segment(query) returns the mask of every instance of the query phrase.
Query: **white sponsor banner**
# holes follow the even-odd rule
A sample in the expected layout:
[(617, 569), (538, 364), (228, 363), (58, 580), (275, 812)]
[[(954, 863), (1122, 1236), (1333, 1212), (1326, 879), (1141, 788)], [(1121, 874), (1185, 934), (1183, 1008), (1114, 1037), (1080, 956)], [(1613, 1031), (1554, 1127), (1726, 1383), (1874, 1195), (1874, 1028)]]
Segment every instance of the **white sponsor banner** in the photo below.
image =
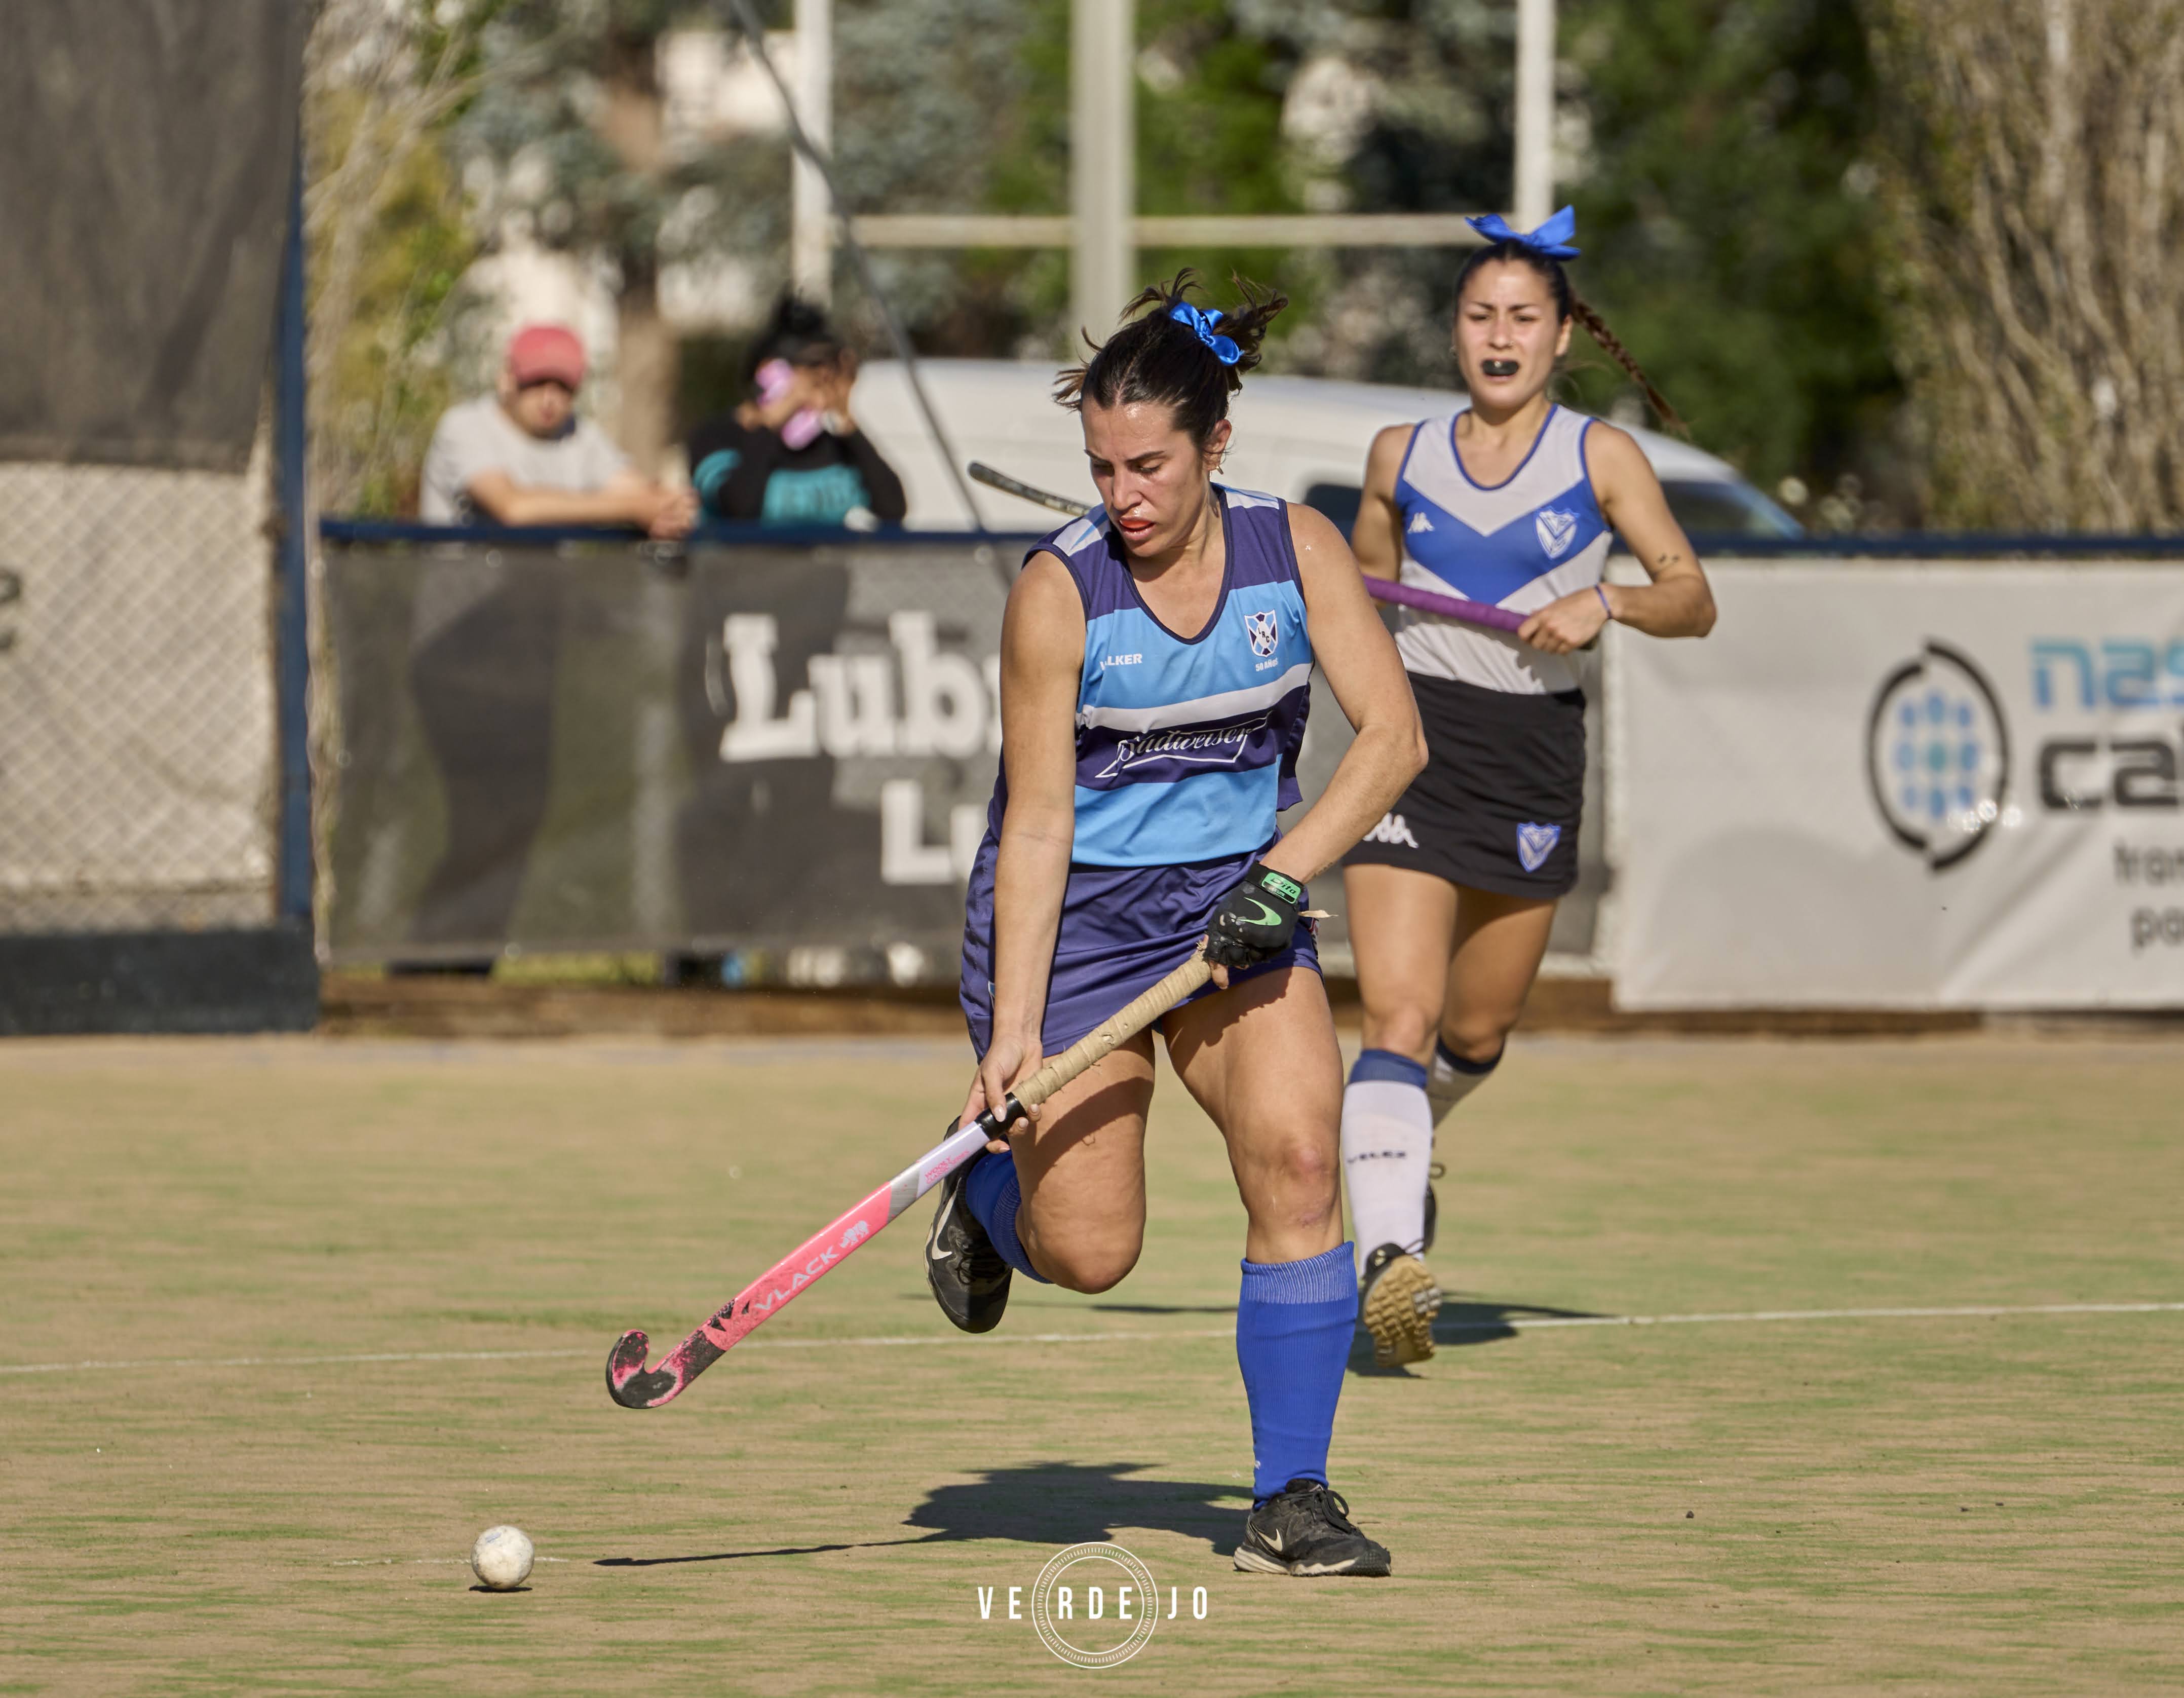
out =
[(1708, 640), (1667, 642), (1617, 631), (1609, 656), (1610, 823), (1616, 910), (1608, 950), (1619, 1004), (1634, 1008), (1765, 1007), (2184, 1007), (2184, 567), (1802, 562), (1712, 567), (1721, 617)]

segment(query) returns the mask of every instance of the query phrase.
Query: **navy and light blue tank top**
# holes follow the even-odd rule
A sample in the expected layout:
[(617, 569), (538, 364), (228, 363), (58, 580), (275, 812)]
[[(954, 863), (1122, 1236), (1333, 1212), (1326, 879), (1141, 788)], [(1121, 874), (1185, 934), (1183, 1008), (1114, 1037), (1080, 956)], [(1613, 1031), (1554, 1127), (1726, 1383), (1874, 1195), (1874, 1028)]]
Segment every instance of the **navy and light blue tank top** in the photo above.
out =
[[(1480, 485), (1464, 469), (1454, 447), (1455, 415), (1429, 419), (1417, 426), (1394, 489), (1404, 544), (1400, 579), (1404, 584), (1529, 612), (1600, 581), (1613, 535), (1593, 492), (1585, 450), (1591, 418), (1554, 405), (1524, 461), (1499, 485)], [(1546, 655), (1506, 634), (1478, 630), (1405, 612), (1396, 644), (1407, 671), (1514, 694), (1557, 693), (1578, 688), (1579, 675), (1570, 657)]]
[[(1213, 615), (1202, 631), (1187, 637), (1167, 629), (1143, 601), (1104, 509), (1050, 534), (1034, 548), (1060, 558), (1078, 586), (1086, 616), (1085, 648), (1076, 718), (1075, 864), (1139, 868), (1208, 862), (1256, 855), (1277, 836), (1276, 814), (1301, 799), (1295, 768), (1309, 707), (1312, 653), (1285, 503), (1274, 497), (1214, 486), (1224, 526), (1225, 576)], [(1006, 797), (999, 784), (989, 822), (997, 831)]]

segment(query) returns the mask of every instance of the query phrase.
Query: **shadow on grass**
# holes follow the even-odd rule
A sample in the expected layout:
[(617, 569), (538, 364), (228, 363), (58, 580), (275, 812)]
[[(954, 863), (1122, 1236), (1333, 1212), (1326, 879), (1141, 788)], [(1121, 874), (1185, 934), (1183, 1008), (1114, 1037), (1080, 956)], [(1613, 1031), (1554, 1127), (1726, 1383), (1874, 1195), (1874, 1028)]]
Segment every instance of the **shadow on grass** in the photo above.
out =
[(989, 1471), (976, 1480), (936, 1488), (905, 1517), (905, 1526), (925, 1530), (916, 1538), (650, 1557), (623, 1556), (597, 1560), (593, 1567), (634, 1568), (793, 1556), (938, 1543), (1002, 1540), (1046, 1547), (1111, 1540), (1117, 1529), (1153, 1529), (1204, 1541), (1217, 1552), (1232, 1550), (1250, 1501), (1250, 1486), (1139, 1477), (1150, 1464), (1041, 1463)]
[[(1546, 1306), (1465, 1299), (1452, 1294), (1445, 1301), (1434, 1321), (1433, 1336), (1437, 1347), (1464, 1346), (1494, 1343), (1514, 1338), (1520, 1329), (1517, 1323), (1528, 1320), (1597, 1318), (1595, 1311), (1573, 1310)], [(1373, 1362), (1371, 1335), (1361, 1326), (1354, 1336), (1348, 1366), (1351, 1373), (1378, 1377), (1412, 1377), (1412, 1367), (1379, 1367)]]
[(1148, 1464), (1046, 1462), (989, 1471), (978, 1480), (936, 1488), (905, 1519), (909, 1526), (932, 1529), (934, 1541), (1000, 1539), (1051, 1546), (1110, 1540), (1118, 1528), (1153, 1529), (1204, 1541), (1217, 1550), (1232, 1549), (1251, 1497), (1248, 1481), (1220, 1483), (1140, 1477)]
[(1106, 1312), (1145, 1315), (1234, 1315), (1237, 1309), (1236, 1304), (1192, 1305), (1171, 1305), (1122, 1303), (1096, 1303), (1087, 1305), (1091, 1310)]
[(794, 1547), (784, 1547), (656, 1557), (617, 1557), (596, 1560), (593, 1566), (613, 1568), (638, 1568), (698, 1563), (709, 1563), (748, 1559), (805, 1556), (928, 1543), (929, 1539), (922, 1538)]

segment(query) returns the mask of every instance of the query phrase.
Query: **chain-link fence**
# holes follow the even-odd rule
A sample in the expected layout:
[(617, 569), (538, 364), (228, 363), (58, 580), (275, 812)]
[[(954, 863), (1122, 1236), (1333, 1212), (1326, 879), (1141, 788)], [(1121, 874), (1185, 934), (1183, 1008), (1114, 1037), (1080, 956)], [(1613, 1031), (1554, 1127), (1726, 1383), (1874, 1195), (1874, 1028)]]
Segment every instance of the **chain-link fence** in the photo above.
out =
[(276, 729), (266, 454), (263, 438), (244, 474), (0, 463), (0, 933), (201, 930), (268, 924), (274, 905)]

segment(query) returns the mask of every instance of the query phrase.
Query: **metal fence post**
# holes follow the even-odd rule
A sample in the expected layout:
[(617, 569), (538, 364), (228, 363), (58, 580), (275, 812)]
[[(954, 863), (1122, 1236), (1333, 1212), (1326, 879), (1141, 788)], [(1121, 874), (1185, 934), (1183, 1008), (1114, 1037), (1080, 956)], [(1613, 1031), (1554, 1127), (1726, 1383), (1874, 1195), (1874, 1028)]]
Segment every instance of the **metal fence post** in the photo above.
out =
[(277, 919), (310, 924), (313, 913), (313, 857), (308, 706), (309, 662), (307, 630), (308, 599), (306, 332), (302, 152), (299, 141), (293, 176), (278, 300), (276, 345), (274, 441), (277, 537), (274, 612), (280, 785), (276, 911)]

